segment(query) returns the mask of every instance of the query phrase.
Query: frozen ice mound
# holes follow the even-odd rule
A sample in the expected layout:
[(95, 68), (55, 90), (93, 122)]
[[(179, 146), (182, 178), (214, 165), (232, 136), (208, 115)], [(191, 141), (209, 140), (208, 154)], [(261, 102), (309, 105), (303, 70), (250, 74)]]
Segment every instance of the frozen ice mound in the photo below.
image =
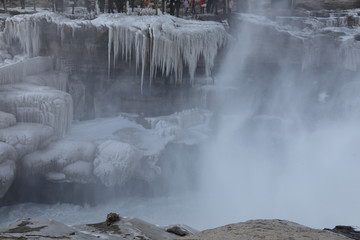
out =
[[(96, 145), (90, 142), (65, 140), (60, 140), (50, 144), (47, 148), (36, 151), (25, 156), (22, 160), (22, 166), (28, 176), (41, 175), (45, 176), (48, 180), (57, 181), (80, 182), (78, 183), (93, 182), (92, 167), (92, 163), (95, 156)], [(61, 173), (61, 179), (59, 177)]]
[(53, 138), (54, 134), (54, 131), (52, 127), (36, 123), (17, 123), (16, 125), (4, 129), (0, 129), (0, 141), (8, 144), (14, 147), (19, 157), (21, 157), (36, 150), (36, 149), (47, 146)]

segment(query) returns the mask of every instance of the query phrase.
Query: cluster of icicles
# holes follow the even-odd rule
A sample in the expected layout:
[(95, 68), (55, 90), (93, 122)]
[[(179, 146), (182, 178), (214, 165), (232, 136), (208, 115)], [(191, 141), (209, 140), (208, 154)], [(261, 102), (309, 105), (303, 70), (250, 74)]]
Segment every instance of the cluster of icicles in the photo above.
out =
[(141, 70), (141, 81), (143, 86), (145, 69), (148, 68), (150, 75), (150, 84), (159, 72), (164, 76), (168, 76), (172, 75), (175, 83), (181, 83), (183, 80), (183, 75), (184, 69), (188, 69), (189, 78), (192, 83), (197, 65), (201, 55), (204, 59), (205, 67), (205, 73), (208, 77), (214, 64), (214, 60), (219, 48), (225, 44), (227, 38), (227, 34), (223, 25), (219, 23), (207, 21), (203, 21), (185, 20), (167, 15), (155, 16), (130, 16), (123, 14), (116, 14), (112, 15), (104, 14), (93, 20), (71, 20), (55, 13), (47, 12), (42, 12), (31, 15), (23, 15), (10, 18), (6, 21), (5, 32), (8, 39), (18, 39), (29, 57), (37, 56), (41, 47), (41, 34), (40, 21), (57, 24), (59, 39), (63, 40), (64, 28), (68, 28), (72, 29), (74, 38), (75, 31), (84, 29), (88, 26), (93, 26), (98, 29), (108, 28), (108, 60), (109, 72), (112, 65), (114, 67), (119, 57), (126, 61), (136, 61), (136, 70)]

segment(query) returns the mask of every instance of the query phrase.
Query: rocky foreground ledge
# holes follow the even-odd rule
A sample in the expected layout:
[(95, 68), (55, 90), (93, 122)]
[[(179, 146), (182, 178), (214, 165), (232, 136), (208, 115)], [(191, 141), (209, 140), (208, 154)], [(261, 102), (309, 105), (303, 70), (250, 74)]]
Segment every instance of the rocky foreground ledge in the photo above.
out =
[(117, 214), (111, 212), (107, 217), (106, 221), (94, 224), (68, 226), (62, 223), (47, 219), (23, 219), (19, 220), (5, 229), (0, 229), (0, 239), (8, 240), (45, 239), (75, 239), (80, 240), (87, 239), (136, 240), (163, 240), (168, 239), (179, 240), (183, 239), (192, 240), (258, 240), (262, 239), (273, 240), (287, 240), (291, 239), (302, 240), (339, 240), (360, 239), (360, 233), (353, 228), (348, 226), (337, 226), (333, 229), (326, 229), (322, 230), (314, 229), (293, 222), (282, 220), (252, 220), (240, 223), (232, 224), (217, 228), (199, 232), (185, 225), (177, 225), (162, 227), (152, 224), (136, 218), (131, 218), (121, 217)]

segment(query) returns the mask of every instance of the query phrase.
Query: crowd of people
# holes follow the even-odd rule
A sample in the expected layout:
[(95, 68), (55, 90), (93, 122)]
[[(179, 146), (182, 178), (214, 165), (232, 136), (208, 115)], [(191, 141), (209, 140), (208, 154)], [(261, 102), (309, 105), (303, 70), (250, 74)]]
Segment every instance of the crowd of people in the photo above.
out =
[[(247, 9), (250, 0), (161, 0), (159, 3), (159, 0), (83, 0), (88, 12), (94, 12), (97, 7), (101, 13), (115, 13), (115, 9), (119, 13), (126, 12), (128, 7), (132, 8), (133, 11), (135, 7), (144, 8), (152, 8), (161, 9), (162, 11), (178, 17), (182, 14), (184, 16), (209, 13), (207, 14), (217, 14), (220, 12), (225, 14), (232, 13), (233, 9), (236, 4), (236, 10)], [(49, 0), (52, 4), (53, 11), (63, 12), (64, 8), (64, 0)], [(271, 0), (271, 6), (285, 3), (291, 8), (294, 4), (295, 0)], [(80, 0), (70, 0), (74, 14), (74, 9)], [(25, 0), (20, 0), (21, 9), (25, 9)], [(2, 3), (5, 10), (6, 10), (6, 0), (0, 0)], [(34, 0), (34, 8), (35, 6), (35, 0)]]

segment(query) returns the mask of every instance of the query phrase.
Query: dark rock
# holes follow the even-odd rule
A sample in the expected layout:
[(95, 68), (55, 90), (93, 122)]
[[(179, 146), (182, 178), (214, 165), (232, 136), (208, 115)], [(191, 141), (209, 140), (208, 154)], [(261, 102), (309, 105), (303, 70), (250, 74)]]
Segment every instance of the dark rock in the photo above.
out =
[(179, 236), (186, 236), (190, 234), (187, 230), (177, 225), (173, 226), (172, 226), (166, 229), (167, 232), (175, 234)]
[(360, 231), (355, 230), (353, 227), (349, 226), (348, 226), (339, 225), (334, 227), (336, 228), (330, 229), (325, 228), (324, 230), (325, 230), (337, 233), (345, 236), (352, 239), (359, 240), (360, 240)]
[(115, 213), (110, 213), (107, 215), (106, 224), (109, 226), (113, 224), (115, 222), (120, 221), (120, 219), (121, 219), (119, 215)]
[(354, 38), (356, 41), (360, 41), (360, 34), (358, 34), (354, 36)]

